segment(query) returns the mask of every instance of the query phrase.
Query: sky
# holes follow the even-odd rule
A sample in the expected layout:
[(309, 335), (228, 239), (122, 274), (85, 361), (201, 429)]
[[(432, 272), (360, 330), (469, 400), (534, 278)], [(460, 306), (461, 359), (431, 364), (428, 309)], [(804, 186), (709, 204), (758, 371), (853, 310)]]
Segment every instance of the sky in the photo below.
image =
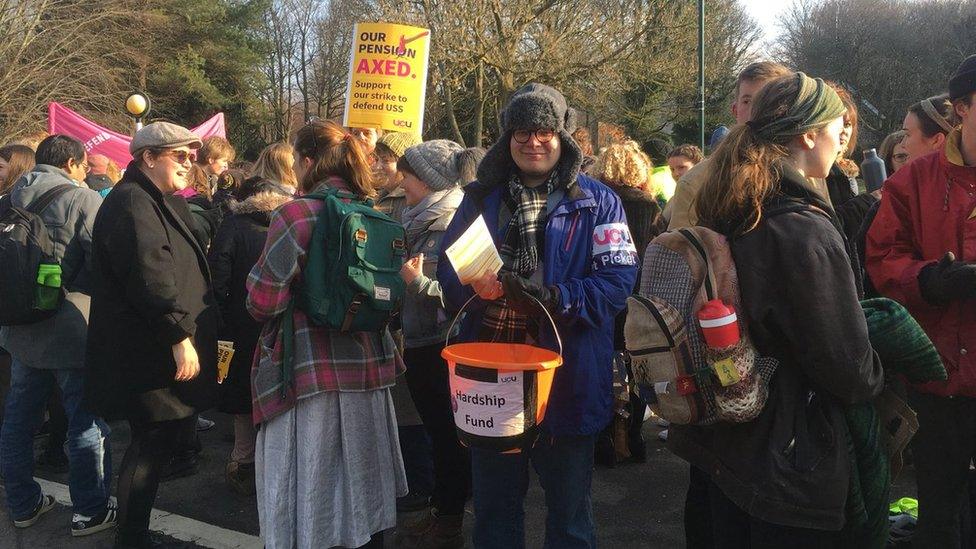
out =
[(782, 14), (788, 7), (792, 3), (788, 0), (740, 0), (741, 4), (745, 7), (750, 16), (754, 18), (758, 23), (763, 31), (763, 38), (768, 41), (773, 39), (777, 33), (777, 29), (776, 25), (778, 16)]

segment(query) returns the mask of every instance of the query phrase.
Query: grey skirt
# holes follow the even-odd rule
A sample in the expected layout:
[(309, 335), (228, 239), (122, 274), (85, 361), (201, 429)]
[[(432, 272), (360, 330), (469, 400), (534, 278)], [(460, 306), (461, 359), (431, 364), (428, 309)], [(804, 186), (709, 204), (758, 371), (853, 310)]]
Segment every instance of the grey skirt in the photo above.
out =
[(398, 439), (395, 412), (389, 388), (365, 392), (325, 392), (300, 400), (294, 408), (262, 424), (258, 433), (255, 452), (257, 497), (261, 535), (267, 549), (292, 549), (342, 547), (354, 548), (366, 544), (373, 534), (394, 527), (396, 523), (395, 499), (408, 491)]

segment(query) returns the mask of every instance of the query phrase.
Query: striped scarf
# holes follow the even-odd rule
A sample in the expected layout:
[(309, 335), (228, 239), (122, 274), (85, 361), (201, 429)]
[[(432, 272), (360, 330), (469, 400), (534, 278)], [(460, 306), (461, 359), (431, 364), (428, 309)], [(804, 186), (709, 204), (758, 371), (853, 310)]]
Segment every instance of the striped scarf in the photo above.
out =
[[(512, 212), (499, 253), (503, 263), (500, 274), (512, 273), (525, 278), (531, 277), (539, 267), (539, 256), (544, 247), (548, 195), (554, 190), (557, 178), (555, 169), (545, 183), (536, 187), (526, 187), (515, 174), (509, 181), (504, 203)], [(482, 340), (508, 342), (526, 342), (528, 336), (527, 317), (510, 308), (506, 299), (502, 297), (487, 304), (482, 320), (481, 335)]]

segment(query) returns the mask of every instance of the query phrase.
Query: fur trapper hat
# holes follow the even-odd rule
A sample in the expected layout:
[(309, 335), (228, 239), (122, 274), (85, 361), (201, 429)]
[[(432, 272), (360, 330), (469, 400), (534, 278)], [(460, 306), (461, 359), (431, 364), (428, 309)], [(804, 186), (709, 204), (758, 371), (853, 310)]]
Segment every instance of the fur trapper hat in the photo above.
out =
[(581, 150), (570, 135), (576, 128), (576, 111), (569, 106), (564, 96), (554, 88), (538, 83), (528, 83), (514, 92), (505, 108), (500, 112), (500, 120), (503, 133), (498, 140), (488, 151), (478, 168), (478, 181), (492, 186), (506, 182), (517, 169), (511, 154), (510, 143), (513, 132), (519, 129), (533, 130), (538, 129), (551, 129), (556, 131), (560, 140), (561, 152), (560, 159), (555, 168), (558, 173), (558, 182), (562, 187), (574, 183), (579, 173), (583, 155)]

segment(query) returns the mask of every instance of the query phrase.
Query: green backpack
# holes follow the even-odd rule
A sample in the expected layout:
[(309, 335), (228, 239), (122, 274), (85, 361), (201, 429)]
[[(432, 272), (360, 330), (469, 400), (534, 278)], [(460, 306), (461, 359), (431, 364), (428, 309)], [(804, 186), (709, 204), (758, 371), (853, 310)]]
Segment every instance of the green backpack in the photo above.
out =
[(406, 286), (399, 273), (406, 257), (405, 232), (400, 224), (373, 208), (373, 200), (360, 198), (351, 193), (333, 188), (304, 197), (323, 200), (324, 204), (314, 228), (304, 272), (304, 282), (300, 291), (298, 305), (314, 324), (345, 332), (378, 331), (386, 327), (392, 315), (400, 306)]
[(313, 324), (344, 332), (381, 331), (387, 326), (393, 313), (399, 309), (405, 289), (400, 273), (406, 255), (405, 232), (400, 224), (373, 208), (373, 202), (348, 192), (332, 188), (302, 197), (322, 200), (324, 204), (315, 225), (309, 247), (302, 284), (295, 299), (290, 302), (283, 317), (283, 358), (281, 366), (282, 383), (279, 392), (281, 398), (285, 399), (294, 377), (294, 306), (299, 306)]

